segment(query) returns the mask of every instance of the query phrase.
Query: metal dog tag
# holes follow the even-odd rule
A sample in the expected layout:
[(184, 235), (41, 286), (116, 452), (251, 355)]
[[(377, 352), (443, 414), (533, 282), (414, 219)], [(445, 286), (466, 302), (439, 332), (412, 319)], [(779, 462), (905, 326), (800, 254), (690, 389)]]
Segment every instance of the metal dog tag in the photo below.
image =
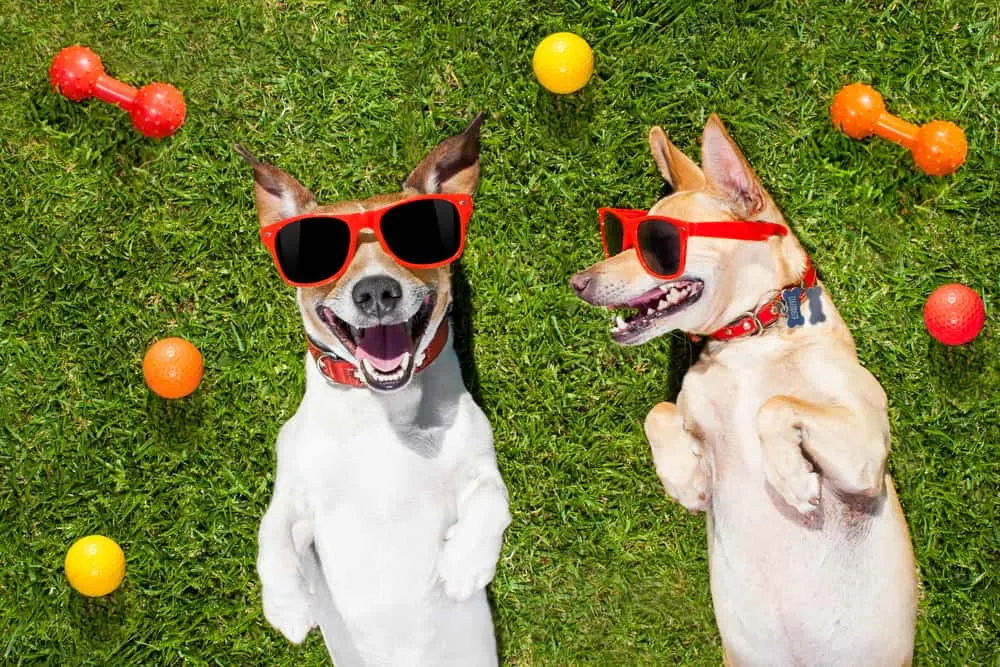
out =
[(803, 325), (805, 321), (800, 308), (800, 296), (803, 290), (799, 287), (793, 287), (782, 290), (782, 299), (785, 303), (787, 316), (787, 325), (790, 327), (797, 327)]
[(822, 309), (821, 295), (822, 289), (818, 284), (805, 291), (809, 302), (810, 314), (809, 324), (816, 324), (825, 321), (825, 315)]

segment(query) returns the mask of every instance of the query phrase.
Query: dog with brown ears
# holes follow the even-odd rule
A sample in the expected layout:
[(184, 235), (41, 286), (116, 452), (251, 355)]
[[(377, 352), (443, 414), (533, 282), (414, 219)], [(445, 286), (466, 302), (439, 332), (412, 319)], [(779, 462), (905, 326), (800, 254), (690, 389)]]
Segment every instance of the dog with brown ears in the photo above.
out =
[(273, 497), (260, 525), (258, 565), (265, 617), (292, 642), (301, 643), (311, 627), (319, 627), (335, 665), (485, 666), (498, 664), (496, 641), (485, 588), (494, 575), (504, 531), (510, 521), (507, 492), (497, 467), (490, 424), (465, 387), (452, 341), (449, 312), (452, 305), (451, 264), (461, 255), (479, 173), (480, 114), (463, 133), (443, 141), (406, 178), (401, 192), (319, 206), (314, 196), (293, 177), (237, 148), (254, 169), (256, 203), (262, 237), (284, 280), (294, 286), (307, 340), (305, 395), (296, 413), (279, 431)]
[(674, 146), (658, 126), (649, 133), (653, 158), (673, 191), (648, 210), (601, 209), (606, 259), (573, 276), (570, 284), (579, 297), (592, 305), (627, 310), (614, 318), (611, 336), (620, 345), (638, 345), (676, 329), (708, 340), (697, 361), (685, 375), (676, 403), (660, 402), (644, 420), (656, 470), (669, 495), (692, 512), (706, 512), (713, 605), (728, 665), (906, 665), (912, 660), (918, 587), (910, 535), (886, 465), (890, 442), (886, 395), (876, 379), (858, 361), (853, 337), (820, 283), (808, 256), (754, 172), (715, 114), (704, 127), (701, 168)]

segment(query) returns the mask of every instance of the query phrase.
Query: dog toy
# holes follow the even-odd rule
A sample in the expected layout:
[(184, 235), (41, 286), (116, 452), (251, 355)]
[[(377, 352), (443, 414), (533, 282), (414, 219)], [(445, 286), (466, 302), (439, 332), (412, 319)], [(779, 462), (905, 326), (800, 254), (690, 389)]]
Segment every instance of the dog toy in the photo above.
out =
[(92, 96), (109, 103), (116, 104), (130, 114), (134, 127), (147, 137), (160, 138), (170, 136), (180, 128), (185, 119), (186, 107), (182, 94), (174, 87), (165, 83), (151, 83), (138, 89), (107, 76), (99, 57), (89, 48), (77, 45), (64, 48), (55, 56), (49, 70), (49, 76), (52, 88), (71, 100), (78, 102)]
[(830, 111), (834, 125), (853, 139), (862, 139), (873, 134), (903, 146), (909, 149), (917, 166), (928, 175), (941, 176), (954, 173), (966, 159), (967, 143), (963, 130), (949, 121), (935, 120), (919, 127), (886, 112), (883, 98), (875, 89), (864, 84), (855, 83), (843, 87), (834, 97)]
[(926, 302), (924, 308), (924, 320), (928, 331), (933, 338), (946, 345), (961, 345), (971, 341), (980, 333), (985, 321), (985, 311), (984, 304), (979, 294), (970, 288), (960, 284), (946, 284), (934, 290)]
[(90, 597), (100, 597), (108, 594), (119, 588), (125, 573), (125, 558), (122, 550), (116, 542), (102, 535), (91, 535), (80, 539), (71, 546), (65, 557), (64, 570), (71, 586), (82, 595)]
[(203, 376), (203, 361), (201, 353), (193, 344), (181, 338), (173, 337), (161, 340), (155, 343), (147, 350), (143, 362), (143, 374), (146, 383), (152, 391), (162, 398), (175, 399), (184, 397), (192, 393), (198, 386)]
[(538, 44), (533, 56), (533, 70), (540, 84), (552, 93), (567, 94), (581, 89), (588, 81), (592, 74), (594, 66), (594, 58), (592, 50), (585, 40), (574, 34), (566, 32), (550, 34)]

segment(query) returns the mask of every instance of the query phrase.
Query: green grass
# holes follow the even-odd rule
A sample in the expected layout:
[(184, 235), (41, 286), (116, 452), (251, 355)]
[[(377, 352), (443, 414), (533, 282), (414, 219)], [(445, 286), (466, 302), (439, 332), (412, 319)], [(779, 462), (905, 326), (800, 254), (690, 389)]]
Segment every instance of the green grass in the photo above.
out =
[[(506, 0), (418, 3), (165, 1), (42, 3), (0, 0), (0, 502), (0, 665), (321, 665), (327, 658), (315, 633), (302, 649), (288, 644), (264, 622), (254, 565), (256, 528), (270, 494), (275, 434), (301, 398), (303, 345), (293, 300), (257, 239), (249, 171), (230, 147), (236, 140), (293, 173), (326, 201), (393, 190), (425, 150), (485, 110), (481, 184), (463, 268), (469, 283), (478, 396), (492, 422), (514, 515), (492, 592), (505, 663), (521, 665), (719, 664), (721, 656), (708, 590), (704, 523), (666, 498), (652, 470), (640, 423), (651, 404), (670, 396), (689, 351), (678, 338), (627, 350), (610, 344), (605, 316), (576, 300), (567, 289), (568, 274), (600, 258), (594, 210), (599, 205), (645, 206), (663, 191), (644, 142), (650, 124), (662, 124), (680, 147), (693, 154), (707, 113), (719, 111), (819, 265), (828, 288), (856, 335), (860, 356), (890, 395), (894, 448), (891, 465), (912, 533), (922, 584), (916, 660), (921, 665), (1000, 665), (1000, 482), (999, 215), (1000, 12), (991, 0), (828, 2), (514, 2)], [(832, 130), (826, 108), (840, 84), (868, 80), (883, 92), (892, 111), (917, 122), (945, 117), (968, 129), (969, 161), (954, 177), (933, 180), (915, 171), (904, 151), (883, 141), (854, 142)], [(103, 57), (108, 72), (133, 84), (165, 79), (184, 90), (189, 122), (174, 138), (155, 143), (131, 131), (126, 114), (100, 103), (73, 104), (48, 91), (46, 68), (60, 46), (87, 43)], [(60, 565), (70, 542), (93, 531), (108, 534), (124, 545), (129, 569), (123, 588), (104, 600), (86, 601), (68, 589)], [(533, 46), (557, 29), (578, 32), (596, 48), (597, 75), (581, 93), (558, 99), (540, 90), (529, 70)], [(935, 286), (955, 280), (981, 292), (988, 310), (985, 332), (969, 346), (949, 350), (929, 340), (921, 321), (922, 302)], [(151, 396), (141, 381), (141, 357), (152, 340), (181, 334), (199, 346), (206, 359), (206, 380), (190, 399), (168, 403)]]

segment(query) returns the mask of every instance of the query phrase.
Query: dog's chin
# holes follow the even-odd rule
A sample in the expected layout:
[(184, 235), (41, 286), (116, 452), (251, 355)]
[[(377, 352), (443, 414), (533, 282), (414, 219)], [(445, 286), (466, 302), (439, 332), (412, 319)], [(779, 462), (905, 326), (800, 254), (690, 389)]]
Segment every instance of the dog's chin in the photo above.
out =
[[(397, 323), (360, 328), (350, 323), (336, 314), (333, 309), (322, 303), (316, 306), (317, 315), (331, 333), (354, 358), (353, 363), (369, 388), (377, 392), (393, 392), (404, 388), (411, 382), (418, 364), (416, 353), (426, 335), (434, 335), (428, 329), (437, 300), (436, 292), (431, 292), (424, 300), (417, 312), (407, 320)], [(391, 358), (372, 354), (366, 342), (366, 337), (377, 336), (388, 336), (387, 329), (393, 329), (394, 348)]]
[(681, 279), (664, 283), (625, 303), (610, 307), (619, 310), (613, 317), (611, 335), (613, 341), (624, 346), (639, 345), (677, 328), (670, 322), (671, 318), (690, 307), (700, 299), (704, 291), (704, 282), (698, 278), (686, 277)]

